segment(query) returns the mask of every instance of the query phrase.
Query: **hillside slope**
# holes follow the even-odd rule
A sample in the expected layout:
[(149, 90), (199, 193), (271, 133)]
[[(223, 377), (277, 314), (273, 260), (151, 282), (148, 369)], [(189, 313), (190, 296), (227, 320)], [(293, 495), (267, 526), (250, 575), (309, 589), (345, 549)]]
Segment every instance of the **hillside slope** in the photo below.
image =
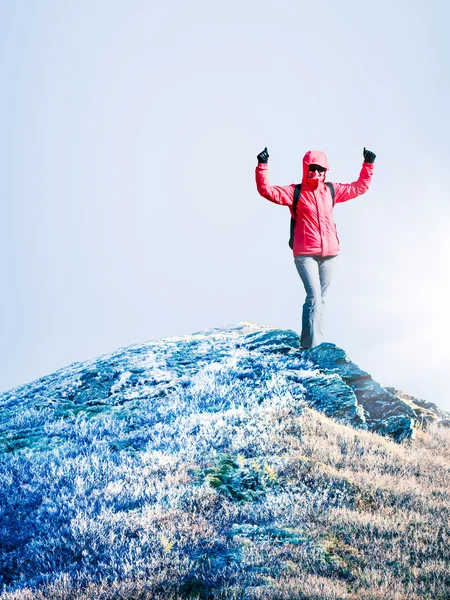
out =
[(76, 363), (49, 376), (1, 395), (0, 466), (0, 581), (3, 600), (34, 598), (255, 598), (442, 599), (450, 597), (449, 548), (450, 431), (446, 426), (449, 415), (434, 405), (379, 385), (347, 358), (344, 351), (329, 343), (308, 351), (299, 351), (297, 334), (242, 322), (232, 327), (132, 346), (85, 363)]

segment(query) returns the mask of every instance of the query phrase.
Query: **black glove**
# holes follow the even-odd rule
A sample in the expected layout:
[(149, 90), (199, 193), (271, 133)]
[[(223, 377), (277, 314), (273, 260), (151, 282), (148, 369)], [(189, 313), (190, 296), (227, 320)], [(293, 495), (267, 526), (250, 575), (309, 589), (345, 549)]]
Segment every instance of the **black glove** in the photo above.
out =
[(376, 154), (371, 151), (364, 148), (363, 152), (364, 162), (368, 163), (369, 164), (373, 164), (375, 160), (376, 156)]
[(263, 163), (264, 164), (268, 163), (269, 153), (268, 155), (267, 146), (262, 152), (257, 155), (257, 159), (259, 164)]

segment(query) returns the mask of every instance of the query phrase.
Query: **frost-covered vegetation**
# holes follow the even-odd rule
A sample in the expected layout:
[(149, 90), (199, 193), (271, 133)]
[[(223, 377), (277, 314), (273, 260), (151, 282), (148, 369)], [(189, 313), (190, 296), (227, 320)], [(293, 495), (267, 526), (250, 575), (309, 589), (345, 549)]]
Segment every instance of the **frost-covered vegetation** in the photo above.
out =
[(332, 420), (306, 406), (301, 379), (315, 376), (310, 364), (300, 355), (291, 357), (289, 368), (297, 373), (295, 384), (280, 367), (280, 355), (239, 345), (239, 329), (132, 347), (89, 363), (77, 364), (30, 385), (0, 396), (2, 415), (0, 469), (0, 582), (3, 587), (2, 600), (58, 598), (147, 599), (153, 598), (346, 599), (438, 600), (450, 597), (449, 546), (450, 430), (432, 425), (405, 444)]

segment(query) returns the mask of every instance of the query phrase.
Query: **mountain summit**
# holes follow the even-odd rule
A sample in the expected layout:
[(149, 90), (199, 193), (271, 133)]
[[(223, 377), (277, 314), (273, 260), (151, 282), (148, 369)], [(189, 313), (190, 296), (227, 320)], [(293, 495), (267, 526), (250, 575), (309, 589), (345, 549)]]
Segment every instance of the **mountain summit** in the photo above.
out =
[(0, 582), (4, 590), (0, 598), (228, 598), (444, 598), (450, 590), (448, 575), (448, 517), (449, 415), (433, 404), (378, 384), (333, 344), (326, 343), (309, 350), (301, 350), (297, 333), (243, 322), (231, 327), (131, 346), (87, 362), (77, 363), (32, 383), (1, 394)]

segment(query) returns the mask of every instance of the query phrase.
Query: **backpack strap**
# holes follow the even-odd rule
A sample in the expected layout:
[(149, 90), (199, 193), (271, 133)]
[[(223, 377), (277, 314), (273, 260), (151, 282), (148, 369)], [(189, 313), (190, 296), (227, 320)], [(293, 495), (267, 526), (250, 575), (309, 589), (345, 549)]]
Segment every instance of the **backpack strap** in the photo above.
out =
[(290, 231), (289, 246), (292, 250), (293, 248), (294, 234), (295, 226), (295, 222), (296, 210), (298, 202), (300, 197), (301, 191), (301, 184), (297, 184), (295, 187), (294, 193), (293, 212), (293, 218), (291, 215)]
[(325, 183), (325, 184), (329, 189), (332, 197), (333, 205), (334, 207), (335, 203), (335, 189), (332, 183), (328, 182)]

